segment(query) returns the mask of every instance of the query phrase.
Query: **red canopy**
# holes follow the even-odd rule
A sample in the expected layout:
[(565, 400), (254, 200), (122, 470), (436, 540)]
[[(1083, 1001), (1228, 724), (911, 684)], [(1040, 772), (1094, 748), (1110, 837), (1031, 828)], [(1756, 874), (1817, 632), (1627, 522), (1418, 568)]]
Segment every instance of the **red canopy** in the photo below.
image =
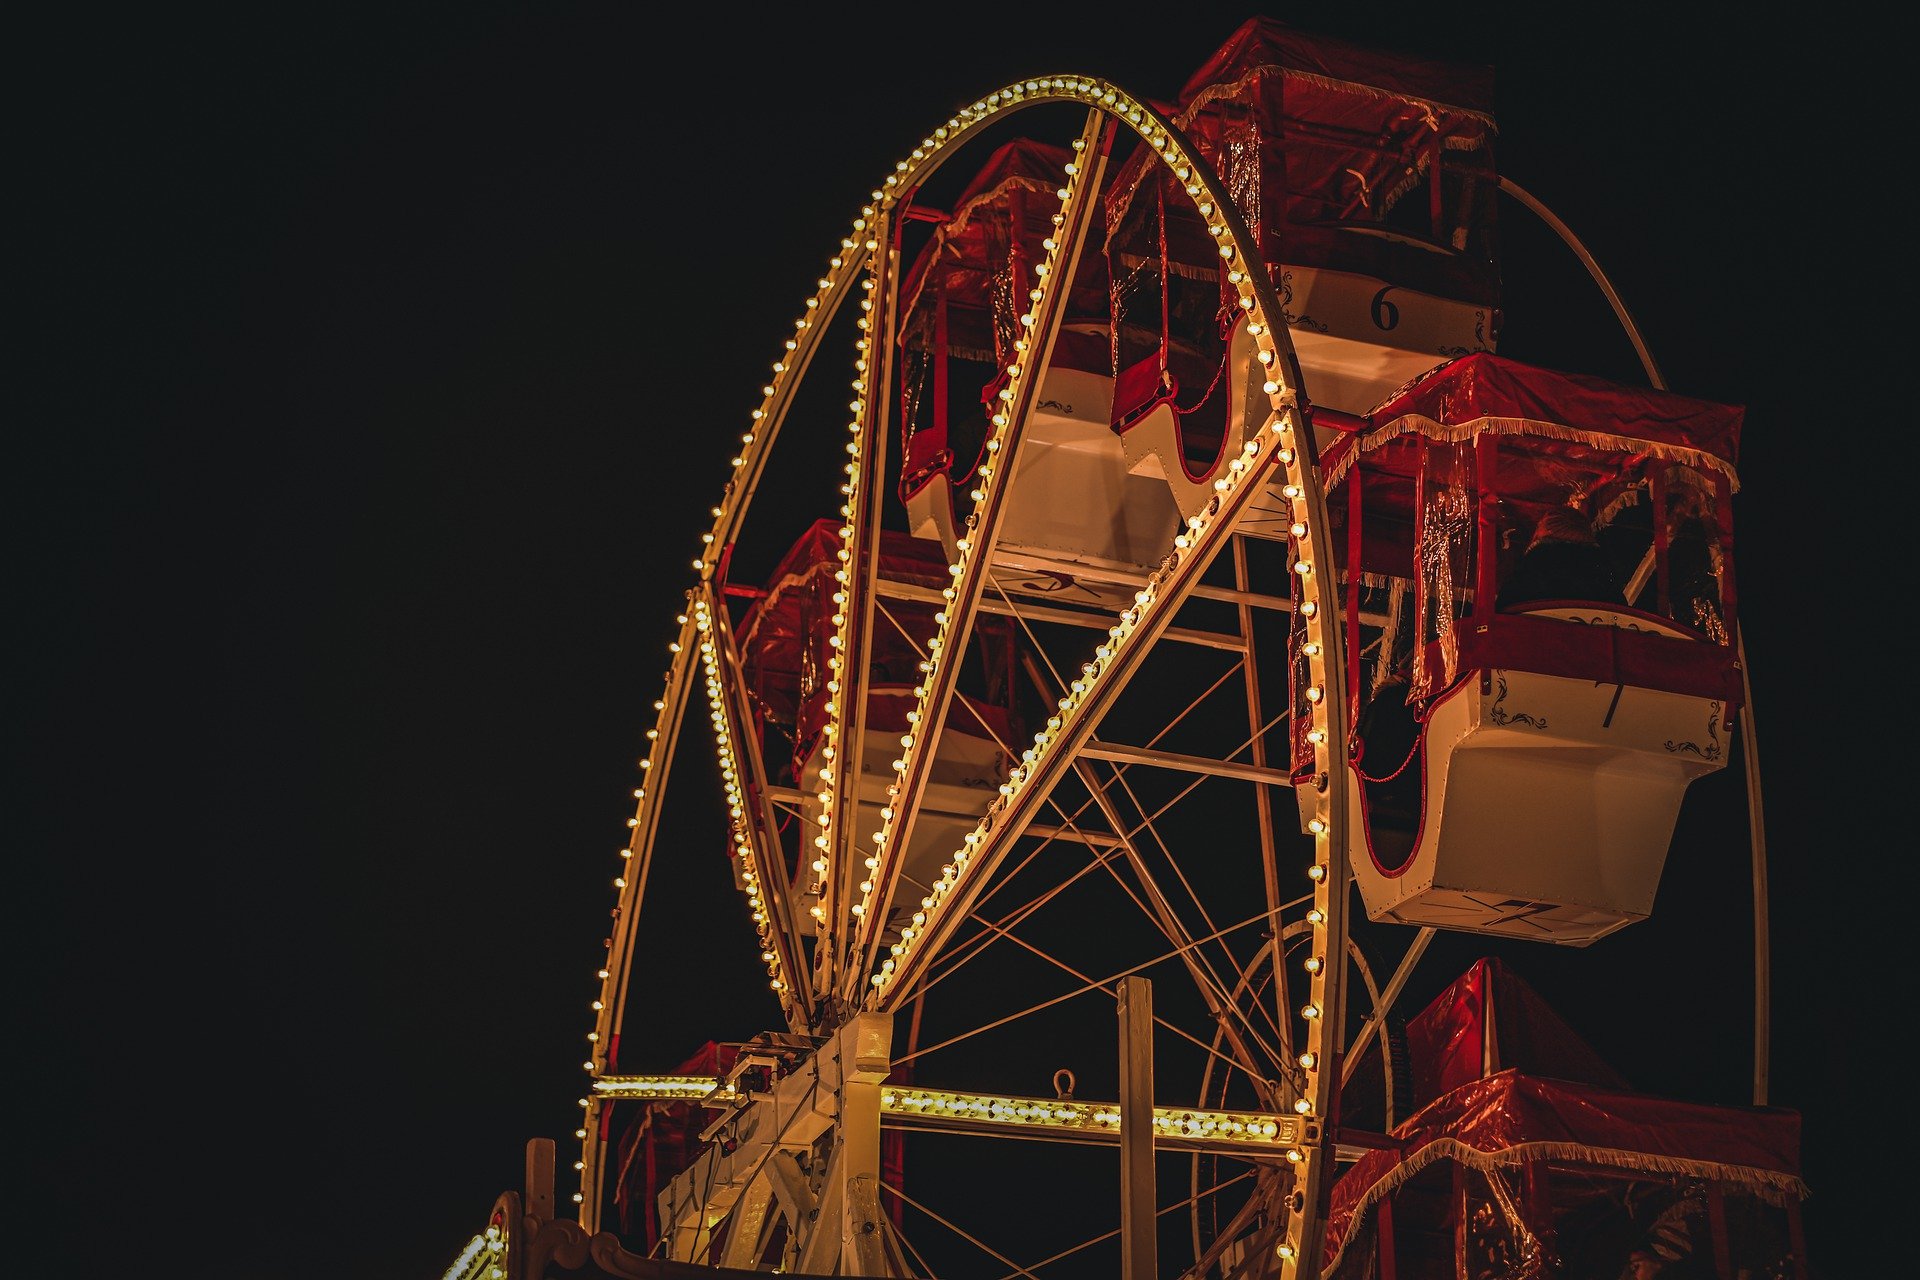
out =
[(1626, 1090), (1628, 1083), (1529, 985), (1494, 957), (1477, 961), (1408, 1025), (1406, 1035), (1409, 1057), (1413, 1067), (1414, 1108), (1424, 1106), (1459, 1086), (1494, 1071), (1516, 1068), (1538, 1075)]
[(1738, 1187), (1775, 1202), (1808, 1194), (1799, 1174), (1800, 1115), (1785, 1109), (1712, 1106), (1506, 1071), (1459, 1085), (1394, 1130), (1395, 1148), (1371, 1151), (1348, 1170), (1332, 1188), (1326, 1239), (1330, 1271), (1342, 1246), (1370, 1208), (1423, 1169), (1442, 1159), (1477, 1167), (1518, 1166), (1535, 1161), (1645, 1171), (1653, 1175), (1681, 1174)]
[[(1532, 1074), (1626, 1090), (1629, 1083), (1609, 1064), (1529, 985), (1495, 956), (1477, 961), (1405, 1025), (1404, 1038), (1410, 1072), (1411, 1098), (1396, 1098), (1397, 1116), (1404, 1117), (1460, 1086), (1495, 1071), (1512, 1068)], [(1351, 1123), (1370, 1112), (1377, 1113), (1382, 1084), (1379, 1054), (1370, 1052), (1357, 1064), (1341, 1095), (1341, 1113)]]
[(1321, 86), (1322, 95), (1382, 99), (1375, 111), (1391, 111), (1387, 102), (1434, 111), (1447, 128), (1476, 138), (1490, 126), (1493, 103), (1492, 68), (1453, 63), (1353, 44), (1332, 37), (1295, 30), (1270, 17), (1256, 17), (1244, 23), (1186, 83), (1178, 102), (1188, 109), (1209, 97), (1235, 92), (1248, 76), (1281, 74)]
[[(1346, 270), (1447, 297), (1492, 306), (1498, 303), (1498, 274), (1493, 243), (1492, 70), (1370, 49), (1259, 17), (1249, 20), (1190, 78), (1181, 94), (1175, 122), (1217, 171), (1255, 234), (1265, 261)], [(1132, 156), (1115, 181), (1107, 212), (1109, 233), (1121, 225), (1153, 158), (1143, 151)], [(1423, 186), (1428, 198), (1416, 201), (1402, 199)]]
[[(935, 474), (953, 466), (956, 435), (964, 434), (977, 451), (986, 415), (983, 397), (1011, 361), (1034, 265), (1043, 259), (1071, 150), (1020, 137), (1001, 146), (988, 157), (915, 260), (904, 281), (901, 338), (905, 369), (900, 383), (903, 448), (900, 489), (903, 499), (917, 492)], [(1071, 275), (1068, 318), (1107, 321), (1106, 265), (1099, 252), (1089, 250)], [(1069, 329), (1060, 336), (1055, 359), (1077, 367), (1111, 371), (1109, 344)], [(974, 465), (962, 452), (962, 469)], [(965, 414), (964, 423), (948, 419)]]
[[(949, 306), (976, 309), (961, 322), (974, 327), (951, 336), (952, 344), (975, 352), (980, 359), (994, 359), (993, 335), (982, 326), (996, 301), (996, 287), (1003, 292), (1013, 283), (1007, 279), (1011, 256), (1018, 254), (1030, 268), (1045, 255), (1042, 243), (1053, 231), (1051, 219), (1059, 207), (1055, 192), (1066, 179), (1065, 166), (1073, 159), (1070, 149), (1022, 137), (1004, 144), (989, 156), (954, 204), (954, 209), (916, 258), (903, 286), (904, 311), (924, 324), (932, 317), (915, 309), (932, 302), (928, 288), (944, 291)], [(1072, 281), (1079, 312), (1105, 315), (1105, 286), (1101, 261), (1094, 255)], [(1010, 345), (996, 354), (1010, 358)], [(1016, 300), (1025, 303), (1024, 289)], [(1014, 321), (1010, 313), (1001, 323)]]
[[(1447, 362), (1411, 381), (1365, 416), (1358, 431), (1337, 438), (1321, 457), (1320, 472), (1330, 493), (1345, 483), (1356, 463), (1363, 469), (1363, 569), (1405, 576), (1411, 572), (1414, 512), (1424, 465), (1428, 487), (1456, 482), (1469, 469), (1475, 486), (1529, 517), (1576, 499), (1603, 524), (1620, 503), (1631, 502), (1650, 479), (1737, 491), (1736, 459), (1743, 408), (1536, 366), (1486, 352), (1475, 352)], [(1498, 448), (1471, 459), (1473, 441), (1498, 436)], [(1349, 502), (1331, 503), (1333, 524), (1345, 530)], [(1447, 447), (1423, 462), (1421, 442)]]
[(1367, 426), (1355, 436), (1342, 436), (1327, 460), (1329, 486), (1343, 477), (1354, 447), (1367, 454), (1412, 433), (1452, 443), (1484, 433), (1530, 437), (1527, 448), (1617, 469), (1627, 460), (1654, 456), (1722, 474), (1736, 490), (1735, 462), (1744, 408), (1532, 365), (1484, 351), (1457, 357), (1412, 380), (1367, 415)]
[[(1416, 1113), (1391, 1131), (1392, 1146), (1371, 1151), (1350, 1168), (1332, 1188), (1327, 1231), (1328, 1272), (1368, 1211), (1423, 1170), (1444, 1159), (1482, 1169), (1551, 1161), (1557, 1167), (1645, 1171), (1652, 1179), (1680, 1173), (1739, 1188), (1773, 1202), (1807, 1194), (1799, 1174), (1799, 1113), (1781, 1109), (1717, 1106), (1638, 1094), (1539, 995), (1495, 957), (1479, 960), (1407, 1024), (1405, 1035)], [(1377, 1056), (1369, 1055), (1341, 1095), (1341, 1112), (1350, 1124), (1379, 1086)]]
[[(738, 631), (747, 689), (767, 720), (792, 731), (797, 760), (806, 754), (826, 719), (826, 674), (834, 626), (835, 571), (842, 542), (837, 521), (819, 519), (796, 541), (769, 579), (766, 595), (750, 609)], [(935, 634), (937, 603), (893, 597), (877, 602), (876, 622), (869, 636), (867, 725), (884, 732), (903, 732), (912, 700), (905, 692), (919, 682), (919, 663), (927, 641)], [(952, 727), (965, 734), (987, 730), (1004, 743), (1013, 741), (1004, 685), (1013, 625), (1007, 619), (986, 617), (974, 626), (988, 655), (987, 696), (961, 695), (968, 714), (956, 718)], [(894, 531), (881, 531), (878, 571), (881, 579), (938, 591), (952, 583), (941, 544)]]
[[(792, 728), (803, 750), (824, 722), (825, 680), (833, 626), (834, 571), (842, 543), (837, 522), (821, 518), (796, 541), (769, 578), (766, 595), (753, 606), (738, 629), (742, 663), (749, 691), (770, 722)], [(938, 590), (951, 583), (944, 554), (938, 543), (891, 531), (882, 531), (879, 570), (882, 577)], [(890, 623), (873, 628), (871, 660), (879, 683), (915, 683), (920, 652)], [(889, 599), (886, 609), (922, 643), (935, 632), (934, 605)]]

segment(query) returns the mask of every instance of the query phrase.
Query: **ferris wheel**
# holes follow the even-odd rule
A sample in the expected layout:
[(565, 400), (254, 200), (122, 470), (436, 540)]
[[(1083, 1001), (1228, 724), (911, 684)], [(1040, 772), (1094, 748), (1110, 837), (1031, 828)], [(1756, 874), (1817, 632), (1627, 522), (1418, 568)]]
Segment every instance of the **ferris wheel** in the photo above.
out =
[[(1300, 70), (1298, 34), (1252, 22), (1167, 111), (1099, 77), (1055, 74), (1003, 86), (938, 123), (871, 191), (786, 331), (695, 552), (630, 818), (585, 1063), (574, 1223), (557, 1249), (615, 1276), (741, 1271), (897, 1276), (1385, 1276), (1423, 1274), (1423, 1213), (1449, 1224), (1446, 1251), (1505, 1250), (1515, 1262), (1572, 1255), (1575, 1219), (1545, 1206), (1613, 1147), (1582, 1134), (1554, 1158), (1486, 1153), (1449, 1105), (1473, 1086), (1477, 1106), (1542, 1107), (1512, 1010), (1555, 1035), (1551, 1066), (1597, 1098), (1616, 1083), (1497, 962), (1441, 984), (1417, 976), (1441, 935), (1581, 948), (1647, 917), (1687, 785), (1727, 764), (1744, 691), (1728, 555), (1739, 410), (1499, 358), (1490, 118), (1470, 102)], [(648, 989), (699, 975), (658, 973), (644, 940), (683, 905), (648, 891), (671, 859), (726, 859), (739, 894), (734, 918), (711, 921), (712, 945), (752, 947), (765, 969), (767, 1032), (699, 1049), (647, 1043)], [(1563, 506), (1628, 570), (1617, 598), (1508, 594), (1524, 553)], [(1790, 1214), (1802, 1189), (1787, 1161), (1666, 1152), (1721, 1207), (1743, 1193)], [(1445, 1021), (1475, 1044), (1471, 1071), (1436, 1075), (1418, 1055)], [(814, 519), (793, 526), (767, 495), (826, 472)], [(505, 1201), (471, 1265), (503, 1256), (526, 1204)], [(1711, 592), (1687, 576), (1684, 535), (1705, 533)], [(1432, 1209), (1418, 1198), (1444, 1162), (1454, 1178)], [(1414, 1027), (1403, 992), (1443, 989)]]

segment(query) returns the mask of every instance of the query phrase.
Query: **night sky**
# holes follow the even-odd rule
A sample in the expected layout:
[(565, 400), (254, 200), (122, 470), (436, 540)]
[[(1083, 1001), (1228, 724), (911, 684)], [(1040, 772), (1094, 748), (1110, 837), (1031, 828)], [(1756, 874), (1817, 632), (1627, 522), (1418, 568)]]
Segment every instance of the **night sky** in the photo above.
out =
[[(1086, 71), (1163, 100), (1255, 9), (1235, 5), (919, 8), (912, 19), (707, 6), (670, 20), (636, 5), (98, 13), (18, 34), (12, 198), (32, 229), (16, 239), (16, 410), (9, 414), (12, 622), (31, 650), (10, 680), (13, 988), (27, 1003), (10, 1055), (31, 1072), (11, 1162), (24, 1181), (9, 1233), (61, 1273), (435, 1280), (519, 1173), (528, 1137), (570, 1139), (614, 864), (692, 553), (772, 354), (869, 188), (953, 109), (1018, 76)], [(1412, 15), (1328, 4), (1271, 11), (1305, 29), (1494, 67), (1501, 169), (1566, 219), (1614, 280), (1674, 391), (1746, 406), (1738, 551), (1773, 863), (1776, 1004), (1773, 1102), (1802, 1111), (1814, 1261), (1837, 1278), (1865, 1251), (1860, 1156), (1883, 1121), (1853, 1044), (1879, 1038), (1864, 1008), (1898, 992), (1855, 951), (1872, 885), (1850, 874), (1855, 847), (1892, 848), (1857, 791), (1855, 754), (1889, 719), (1858, 701), (1895, 665), (1889, 643), (1861, 638), (1822, 530), (1852, 503), (1831, 481), (1859, 464), (1860, 417), (1828, 410), (1841, 314), (1831, 264), (1861, 241), (1832, 186), (1847, 107), (1785, 70), (1825, 56), (1816, 37), (1760, 23), (1714, 28), (1648, 10), (1473, 7)], [(1539, 363), (1638, 382), (1635, 354), (1578, 262), (1517, 206), (1502, 206), (1508, 352)], [(654, 994), (658, 1070), (710, 1038), (744, 1038), (776, 1020), (735, 898), (687, 909), (686, 966)], [(1620, 1000), (1744, 1011), (1748, 993), (1691, 983), (1689, 954), (1746, 949), (1746, 879), (1661, 890), (1700, 915), (1663, 981)], [(775, 487), (764, 500), (810, 517), (838, 501)]]

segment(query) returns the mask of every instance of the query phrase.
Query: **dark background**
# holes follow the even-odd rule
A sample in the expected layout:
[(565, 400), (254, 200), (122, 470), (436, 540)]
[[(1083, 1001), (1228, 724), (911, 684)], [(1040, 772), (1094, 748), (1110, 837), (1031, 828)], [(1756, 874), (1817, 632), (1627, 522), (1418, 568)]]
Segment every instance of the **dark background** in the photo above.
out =
[[(1163, 100), (1255, 9), (1198, 4), (1153, 11), (1102, 5), (847, 12), (581, 5), (83, 13), (15, 30), (13, 309), (11, 628), (28, 642), (9, 689), (14, 1058), (34, 1079), (17, 1092), (15, 1230), (57, 1273), (114, 1275), (164, 1256), (193, 1276), (436, 1278), (519, 1174), (526, 1138), (570, 1138), (612, 871), (690, 557), (772, 353), (870, 186), (952, 109), (1018, 76), (1086, 70)], [(1905, 1098), (1868, 1085), (1902, 970), (1869, 968), (1861, 947), (1892, 831), (1871, 816), (1862, 746), (1901, 720), (1873, 694), (1898, 661), (1851, 605), (1840, 532), (1861, 491), (1848, 475), (1899, 466), (1876, 451), (1841, 339), (1898, 321), (1891, 299), (1847, 311), (1837, 264), (1880, 252), (1850, 217), (1853, 166), (1841, 146), (1861, 124), (1829, 38), (1765, 21), (1593, 6), (1400, 12), (1325, 5), (1271, 11), (1306, 29), (1495, 67), (1502, 169), (1566, 219), (1614, 279), (1674, 390), (1748, 406), (1736, 520), (1773, 865), (1776, 988), (1774, 1102), (1803, 1112), (1812, 1246), (1822, 1276), (1848, 1276), (1895, 1232), (1870, 1220), (1865, 1154), (1904, 1126)], [(1510, 355), (1637, 382), (1634, 353), (1573, 256), (1511, 202), (1502, 207)], [(689, 911), (685, 951), (704, 973), (656, 991), (658, 1062), (773, 1024), (743, 919)], [(1745, 951), (1745, 880), (1674, 891), (1714, 909), (1672, 935), (1706, 955)], [(1677, 943), (1665, 980), (1618, 993), (1653, 1010), (1745, 1008), (1746, 991), (1692, 982), (1693, 954)], [(763, 498), (824, 514), (825, 492)], [(1747, 1051), (1738, 1015), (1726, 1060)]]

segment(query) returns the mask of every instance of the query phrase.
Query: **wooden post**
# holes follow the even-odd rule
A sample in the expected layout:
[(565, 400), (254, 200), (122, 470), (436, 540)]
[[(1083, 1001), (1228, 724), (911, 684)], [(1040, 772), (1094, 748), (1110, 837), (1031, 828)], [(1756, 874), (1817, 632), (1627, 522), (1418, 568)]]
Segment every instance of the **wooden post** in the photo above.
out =
[(885, 1237), (879, 1200), (881, 1092), (891, 1068), (891, 1014), (857, 1014), (841, 1032), (832, 1066), (837, 1077), (821, 1081), (835, 1088), (838, 1111), (838, 1147), (829, 1179), (836, 1210), (832, 1219), (824, 1217), (817, 1228), (838, 1238), (839, 1275), (882, 1276), (891, 1274), (884, 1248)]
[(532, 1138), (526, 1144), (524, 1168), (524, 1211), (543, 1223), (554, 1218), (555, 1156), (555, 1142), (547, 1138)]
[(1120, 1144), (1121, 1148), (1121, 1280), (1157, 1280), (1157, 1227), (1153, 1132), (1152, 988), (1150, 980), (1136, 974), (1122, 979), (1118, 991)]

